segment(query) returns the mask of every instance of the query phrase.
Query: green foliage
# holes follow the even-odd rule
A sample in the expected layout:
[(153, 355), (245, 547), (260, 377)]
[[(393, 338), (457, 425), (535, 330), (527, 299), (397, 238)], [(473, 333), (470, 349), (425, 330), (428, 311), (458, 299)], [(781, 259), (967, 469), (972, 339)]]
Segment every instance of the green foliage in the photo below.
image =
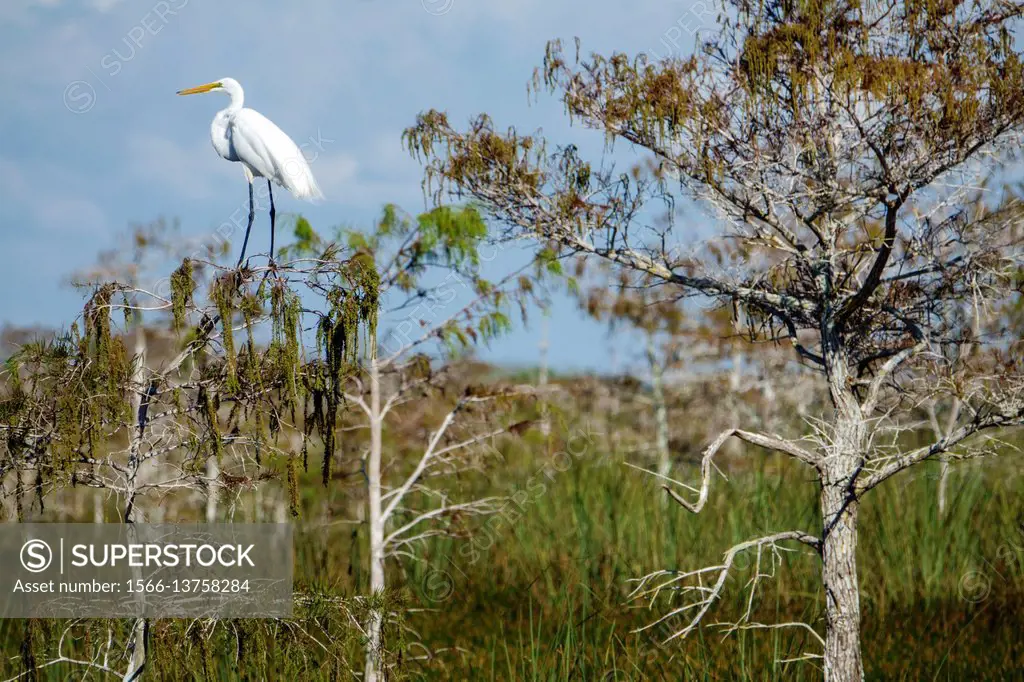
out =
[(311, 250), (315, 245), (319, 243), (319, 238), (306, 218), (300, 215), (296, 218), (296, 222), (294, 230), (295, 242), (294, 247), (303, 251)]
[(293, 232), (294, 242), (280, 248), (278, 253), (284, 258), (314, 258), (322, 255), (327, 245), (308, 220), (300, 215), (296, 217)]
[(394, 250), (393, 276), (402, 291), (414, 291), (428, 266), (441, 266), (465, 273), (480, 265), (479, 249), (487, 235), (487, 226), (477, 209), (472, 206), (451, 207), (443, 205), (413, 218), (402, 211), (396, 205), (387, 204), (374, 232), (368, 235), (356, 232), (349, 233), (349, 247), (377, 254), (378, 262), (383, 262), (386, 250)]
[(440, 206), (417, 217), (419, 238), (415, 249), (417, 254), (427, 254), (447, 266), (457, 268), (467, 263), (474, 265), (479, 265), (479, 256), (478, 249), (481, 242), (487, 235), (487, 226), (477, 210), (473, 206), (458, 207)]
[(479, 324), (479, 331), (482, 340), (488, 341), (512, 330), (512, 323), (508, 317), (503, 313), (499, 311), (495, 311), (481, 317)]

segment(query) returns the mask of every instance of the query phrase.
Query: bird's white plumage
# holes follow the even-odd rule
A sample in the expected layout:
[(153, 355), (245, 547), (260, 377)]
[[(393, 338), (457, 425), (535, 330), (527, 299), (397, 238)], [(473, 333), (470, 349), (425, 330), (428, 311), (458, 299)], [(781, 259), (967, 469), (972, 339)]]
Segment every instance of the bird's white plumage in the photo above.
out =
[(211, 125), (211, 138), (214, 147), (224, 159), (243, 164), (251, 183), (252, 176), (265, 178), (285, 188), (298, 199), (316, 199), (324, 197), (307, 161), (298, 145), (274, 123), (255, 110), (243, 107), (244, 93), (239, 83), (229, 77), (211, 84), (180, 93), (187, 94), (194, 92), (221, 90), (231, 96), (231, 105), (217, 113)]
[(255, 110), (243, 108), (227, 117), (227, 137), (234, 156), (256, 176), (262, 176), (289, 190), (296, 198), (305, 199), (322, 198), (322, 193), (301, 150), (279, 127)]

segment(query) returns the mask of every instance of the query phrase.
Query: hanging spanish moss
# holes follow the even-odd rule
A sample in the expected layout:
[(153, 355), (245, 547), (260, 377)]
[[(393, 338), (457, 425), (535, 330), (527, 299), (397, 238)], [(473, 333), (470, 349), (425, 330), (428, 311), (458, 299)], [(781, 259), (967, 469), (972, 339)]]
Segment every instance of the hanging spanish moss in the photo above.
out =
[(362, 253), (349, 260), (343, 273), (345, 281), (328, 292), (329, 313), (321, 318), (317, 333), (318, 348), (322, 350), (324, 357), (323, 365), (314, 365), (316, 371), (322, 372), (320, 379), (313, 382), (314, 411), (318, 411), (318, 401), (326, 402), (326, 411), (318, 412), (320, 424), (319, 430), (325, 444), (322, 472), (322, 482), (326, 486), (330, 478), (330, 469), (335, 450), (335, 425), (338, 409), (343, 400), (344, 383), (359, 361), (360, 327), (364, 331), (363, 340), (366, 353), (375, 356), (379, 301), (380, 276), (370, 254)]
[(237, 361), (233, 336), (234, 299), (237, 292), (235, 278), (232, 273), (228, 273), (215, 280), (211, 288), (211, 296), (217, 308), (221, 320), (222, 336), (221, 340), (225, 355), (226, 387), (228, 393), (233, 394), (238, 392), (239, 388), (237, 373)]
[(205, 386), (200, 386), (198, 393), (197, 400), (210, 432), (210, 441), (211, 449), (208, 456), (214, 456), (220, 464), (222, 458), (223, 448), (217, 413), (219, 406), (219, 402), (216, 395), (210, 396)]
[(302, 308), (299, 296), (294, 292), (282, 286), (274, 286), (271, 292), (271, 310), (272, 326), (271, 357), (275, 373), (284, 381), (284, 394), (287, 404), (293, 415), (299, 395), (299, 383), (297, 379), (297, 372), (301, 362), (300, 339), (300, 325)]
[(101, 397), (101, 401), (106, 409), (106, 416), (112, 420), (119, 420), (130, 414), (130, 405), (121, 387), (127, 385), (131, 372), (131, 362), (123, 340), (113, 336), (110, 318), (111, 298), (118, 287), (114, 284), (106, 284), (99, 288), (85, 306), (84, 315), (86, 333), (80, 348), (83, 352), (87, 378), (86, 385)]
[(298, 482), (298, 459), (293, 452), (289, 457), (287, 465), (287, 481), (289, 497), (289, 506), (290, 514), (294, 517), (298, 517), (299, 513)]
[(185, 258), (179, 268), (175, 270), (170, 279), (172, 306), (173, 322), (175, 331), (180, 331), (185, 323), (187, 307), (193, 304), (193, 297), (196, 287), (193, 277), (193, 268), (191, 259)]
[(262, 298), (259, 292), (256, 294), (244, 293), (239, 307), (242, 313), (247, 335), (245, 362), (245, 380), (252, 390), (259, 390), (262, 386), (262, 378), (259, 371), (260, 361), (254, 336), (258, 318), (263, 314)]

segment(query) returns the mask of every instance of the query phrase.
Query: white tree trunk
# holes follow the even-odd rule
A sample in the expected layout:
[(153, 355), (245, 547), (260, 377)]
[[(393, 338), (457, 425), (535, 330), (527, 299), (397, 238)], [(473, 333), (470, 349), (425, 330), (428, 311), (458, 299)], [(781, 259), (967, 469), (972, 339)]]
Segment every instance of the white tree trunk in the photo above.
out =
[[(947, 425), (945, 429), (940, 426), (934, 401), (926, 404), (926, 409), (932, 429), (934, 437), (938, 440), (948, 437), (955, 430), (962, 405), (960, 399), (956, 398), (952, 401)], [(945, 455), (938, 457), (941, 463), (937, 494), (938, 513), (941, 519), (946, 513), (948, 481), (950, 470), (950, 464), (948, 459)]]
[(141, 678), (146, 666), (148, 639), (148, 620), (144, 618), (137, 618), (134, 623), (130, 643), (131, 651), (129, 667), (122, 678), (123, 682), (133, 682)]
[[(941, 459), (940, 475), (938, 485), (938, 508), (940, 517), (944, 517), (946, 512), (947, 502), (947, 498), (948, 480), (951, 469), (949, 459), (944, 456)], [(936, 432), (936, 438), (941, 438), (953, 433), (956, 427), (962, 407), (962, 402), (957, 398), (955, 398), (951, 407), (946, 429), (944, 434), (940, 432)]]
[(542, 337), (539, 346), (539, 361), (538, 388), (541, 396), (540, 405), (540, 410), (541, 422), (540, 427), (541, 433), (545, 436), (550, 435), (550, 420), (549, 416), (545, 390), (548, 383), (548, 358), (549, 336), (549, 312), (545, 309), (542, 321)]
[(15, 497), (16, 513), (19, 508), (27, 521), (32, 520), (32, 493), (34, 489), (37, 476), (35, 471), (23, 469), (17, 472), (20, 482), (20, 488)]
[[(953, 433), (956, 428), (963, 405), (961, 400), (957, 397), (952, 402), (945, 432), (941, 432), (936, 415), (934, 404), (929, 403), (929, 415), (936, 438), (940, 439)], [(940, 518), (945, 518), (947, 500), (948, 480), (951, 468), (948, 457), (942, 455), (940, 459), (941, 463), (937, 495), (938, 510)], [(972, 323), (972, 338), (978, 338), (980, 334), (980, 308), (972, 305), (970, 310), (973, 314)], [(961, 350), (962, 356), (971, 357), (975, 354), (977, 345), (972, 343), (967, 345)]]
[(732, 350), (730, 362), (729, 383), (730, 390), (734, 395), (739, 392), (742, 384), (743, 374), (743, 354), (737, 344)]
[(946, 512), (947, 500), (948, 477), (950, 470), (950, 465), (947, 457), (942, 457), (941, 462), (937, 496), (938, 498), (938, 509), (940, 517), (944, 517)]
[[(148, 653), (148, 634), (149, 624), (147, 619), (143, 617), (137, 617), (134, 622), (128, 644), (128, 648), (130, 652), (128, 666), (122, 678), (122, 682), (131, 682), (140, 679), (147, 665)], [(134, 492), (131, 488), (134, 484), (134, 479), (131, 479), (130, 490), (125, 509), (124, 518), (127, 528), (127, 539), (130, 544), (136, 544), (138, 540), (135, 524), (144, 521), (141, 513), (137, 505)], [(142, 575), (141, 568), (132, 568), (132, 581), (141, 579)], [(144, 601), (144, 596), (141, 592), (137, 592), (134, 599), (138, 602)]]
[(654, 406), (656, 431), (655, 435), (657, 460), (657, 472), (663, 476), (670, 474), (671, 464), (669, 445), (669, 432), (666, 403), (664, 394), (663, 371), (657, 356), (654, 336), (648, 333), (646, 351), (651, 374), (652, 388), (652, 395)]
[(15, 523), (19, 522), (17, 513), (19, 501), (16, 497), (20, 472), (16, 470), (12, 473), (7, 474), (3, 479), (0, 486), (0, 490), (3, 494), (3, 500), (0, 502), (3, 506), (5, 517), (5, 521), (9, 523)]
[(826, 602), (826, 630), (824, 664), (826, 682), (859, 682), (864, 679), (860, 639), (860, 611), (857, 566), (857, 502), (847, 495), (848, 474), (835, 481), (823, 481), (820, 503), (823, 515), (824, 531), (822, 540), (823, 580)]
[(820, 498), (823, 525), (822, 542), (823, 580), (826, 602), (826, 631), (824, 657), (824, 682), (862, 682), (864, 677), (860, 637), (860, 612), (857, 564), (857, 521), (858, 503), (854, 487), (856, 476), (862, 464), (867, 440), (866, 422), (860, 405), (848, 386), (848, 364), (842, 337), (827, 325), (822, 333), (822, 348), (831, 401), (835, 409), (835, 420), (830, 451), (820, 470), (822, 488)]
[[(137, 419), (137, 424), (132, 430), (129, 456), (125, 498), (124, 521), (127, 526), (127, 535), (130, 543), (135, 544), (137, 535), (135, 524), (146, 521), (138, 506), (136, 496), (137, 487), (140, 483), (142, 465), (140, 452), (144, 431), (141, 408), (143, 403), (143, 394), (146, 390), (145, 373), (147, 346), (144, 328), (136, 322), (134, 365), (131, 387), (132, 392), (129, 398), (133, 416)], [(139, 616), (134, 623), (128, 645), (131, 653), (128, 666), (123, 676), (123, 682), (131, 682), (140, 678), (146, 668), (148, 649), (148, 620)], [(133, 568), (132, 574), (133, 580), (141, 579), (141, 568)], [(141, 592), (136, 594), (136, 600), (144, 600)]]
[[(603, 413), (605, 422), (604, 431), (609, 440), (610, 450), (613, 454), (620, 452), (618, 440), (618, 433), (615, 428), (614, 417), (616, 413), (615, 406), (615, 396), (612, 392), (604, 405)], [(618, 354), (614, 341), (610, 346), (609, 359), (609, 369), (611, 374), (611, 378), (617, 378), (619, 369)], [(604, 392), (605, 387), (598, 385), (599, 396)], [(600, 410), (601, 403), (599, 401), (598, 405)]]
[[(370, 590), (372, 597), (377, 598), (385, 589), (384, 563), (384, 521), (381, 497), (382, 420), (381, 413), (380, 379), (375, 352), (371, 348), (370, 369), (370, 450), (366, 466), (368, 489), (368, 509), (370, 536)], [(378, 682), (380, 678), (382, 613), (379, 609), (371, 609), (367, 631), (366, 658), (364, 682)]]
[(218, 505), (218, 492), (219, 467), (216, 457), (210, 456), (207, 460), (206, 465), (207, 491), (205, 515), (206, 523), (215, 523), (217, 519)]

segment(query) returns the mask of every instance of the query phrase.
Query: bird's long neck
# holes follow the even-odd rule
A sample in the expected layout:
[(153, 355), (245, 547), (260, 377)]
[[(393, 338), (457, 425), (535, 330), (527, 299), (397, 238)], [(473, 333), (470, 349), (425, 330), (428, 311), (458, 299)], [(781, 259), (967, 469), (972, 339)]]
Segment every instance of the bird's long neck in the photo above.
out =
[(244, 100), (244, 93), (240, 85), (234, 84), (226, 84), (223, 89), (230, 97), (230, 104), (223, 111), (226, 113), (231, 113), (236, 112), (243, 108)]

